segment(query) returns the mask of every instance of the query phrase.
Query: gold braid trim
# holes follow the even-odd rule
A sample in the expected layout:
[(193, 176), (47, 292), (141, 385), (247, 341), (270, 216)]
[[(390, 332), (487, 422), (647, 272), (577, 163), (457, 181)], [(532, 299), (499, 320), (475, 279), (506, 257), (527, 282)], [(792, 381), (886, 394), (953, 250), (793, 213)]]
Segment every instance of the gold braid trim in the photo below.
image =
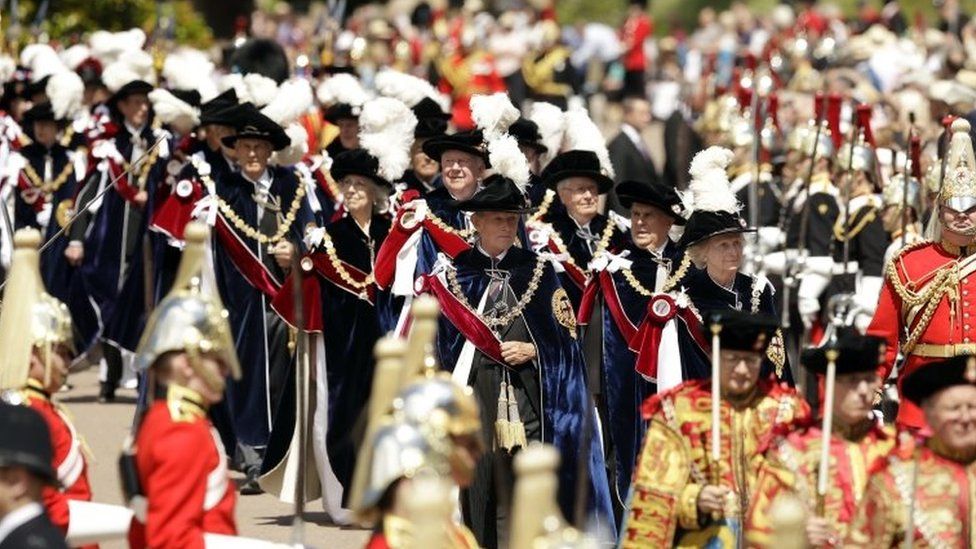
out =
[(357, 290), (362, 291), (372, 285), (374, 281), (373, 273), (369, 273), (362, 283), (354, 280), (349, 272), (344, 266), (337, 254), (334, 243), (326, 231), (323, 235), (322, 246), (332, 266), (344, 282)]
[(537, 211), (532, 214), (528, 219), (529, 223), (539, 222), (548, 212), (556, 196), (556, 193), (550, 189), (547, 189)]
[(458, 236), (468, 241), (474, 234), (474, 229), (457, 229), (449, 225), (428, 209), (426, 216), (431, 222), (435, 226), (444, 231)]
[[(160, 147), (156, 146), (152, 148), (148, 158), (139, 166), (138, 175), (136, 182), (138, 190), (145, 190), (145, 186), (151, 169), (155, 164), (158, 158), (160, 151)], [(123, 160), (122, 165), (123, 171), (131, 176), (131, 166), (128, 161)]]
[(74, 135), (75, 131), (73, 127), (69, 125), (64, 132), (60, 141), (60, 145), (67, 147), (69, 146)]
[(34, 188), (36, 188), (42, 193), (46, 195), (53, 194), (63, 186), (73, 171), (73, 163), (69, 160), (66, 165), (56, 178), (52, 181), (43, 181), (34, 168), (28, 163), (24, 165), (23, 170), (27, 178)]
[(296, 170), (295, 174), (298, 179), (298, 185), (295, 191), (295, 195), (288, 212), (274, 235), (270, 236), (264, 235), (257, 229), (250, 226), (234, 211), (232, 207), (221, 198), (217, 196), (218, 207), (223, 215), (238, 229), (246, 236), (263, 244), (273, 244), (281, 241), (288, 232), (294, 222), (306, 192), (306, 186), (303, 174)]
[(852, 239), (856, 236), (870, 223), (876, 219), (877, 215), (877, 208), (871, 208), (871, 211), (863, 216), (856, 225), (845, 231), (846, 222), (839, 217), (835, 223), (834, 228), (834, 236), (838, 241), (843, 242)]
[(567, 84), (555, 81), (556, 66), (565, 63), (569, 56), (568, 50), (560, 47), (547, 53), (537, 60), (527, 57), (522, 66), (522, 73), (529, 88), (536, 93), (544, 95), (565, 96), (571, 93), (571, 87)]
[(669, 292), (674, 288), (681, 279), (683, 279), (691, 265), (691, 256), (686, 252), (683, 257), (681, 262), (678, 268), (670, 278), (668, 279), (663, 287), (662, 292)]
[[(499, 317), (487, 317), (483, 319), (486, 325), (494, 331), (498, 329), (507, 327), (523, 310), (531, 300), (536, 292), (544, 274), (544, 269), (547, 261), (541, 257), (536, 262), (532, 277), (525, 292), (513, 308), (507, 313)], [(478, 310), (469, 303), (457, 279), (456, 269), (448, 267), (446, 274), (450, 290), (464, 306), (473, 312)]]
[(937, 270), (931, 280), (922, 291), (917, 292), (907, 286), (914, 285), (910, 280), (908, 285), (904, 284), (898, 275), (895, 265), (900, 263), (905, 252), (918, 247), (928, 242), (922, 242), (905, 249), (896, 258), (887, 265), (885, 275), (891, 284), (895, 292), (908, 308), (914, 308), (926, 304), (914, 330), (911, 331), (902, 346), (902, 351), (906, 354), (911, 353), (918, 340), (931, 321), (935, 311), (941, 302), (943, 297), (947, 297), (951, 302), (956, 302), (959, 298), (958, 287), (959, 283), (958, 274), (958, 263), (953, 262)]
[(634, 275), (631, 269), (622, 269), (620, 271), (630, 287), (640, 295), (646, 297), (650, 297), (654, 295), (652, 291), (646, 288)]
[[(608, 219), (608, 223), (601, 234), (601, 238), (597, 245), (597, 247), (592, 256), (594, 258), (605, 252), (613, 235), (616, 225), (612, 220)], [(565, 254), (567, 257), (566, 263), (575, 266), (579, 268), (571, 254), (556, 230), (550, 230), (550, 237), (554, 242), (559, 250), (560, 254)], [(580, 268), (585, 274), (588, 270)]]

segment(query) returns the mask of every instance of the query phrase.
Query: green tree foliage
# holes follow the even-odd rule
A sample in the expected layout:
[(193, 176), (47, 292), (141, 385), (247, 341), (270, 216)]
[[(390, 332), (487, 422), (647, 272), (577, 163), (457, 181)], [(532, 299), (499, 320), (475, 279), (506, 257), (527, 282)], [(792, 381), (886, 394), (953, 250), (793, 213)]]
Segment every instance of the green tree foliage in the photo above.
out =
[[(53, 39), (66, 39), (101, 29), (116, 31), (139, 27), (150, 33), (156, 27), (157, 13), (157, 2), (153, 0), (51, 0), (48, 4), (47, 16), (38, 29)], [(178, 42), (202, 46), (210, 44), (212, 36), (208, 27), (193, 6), (191, 0), (173, 0), (162, 4), (160, 14), (175, 21), (170, 36)], [(20, 0), (19, 12), (16, 16), (20, 23), (23, 35), (20, 40), (32, 41), (32, 26), (35, 21), (39, 7), (43, 4), (42, 0)], [(8, 30), (13, 22), (14, 14), (3, 13), (3, 30)]]

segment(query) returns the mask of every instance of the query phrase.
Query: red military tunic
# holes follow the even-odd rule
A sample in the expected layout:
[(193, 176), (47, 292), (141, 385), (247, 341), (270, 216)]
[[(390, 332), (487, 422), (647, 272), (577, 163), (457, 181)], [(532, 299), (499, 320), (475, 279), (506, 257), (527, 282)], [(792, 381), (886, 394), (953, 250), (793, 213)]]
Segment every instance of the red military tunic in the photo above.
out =
[[(887, 344), (885, 360), (878, 373), (883, 380), (890, 374), (899, 350), (907, 357), (899, 373), (900, 378), (926, 364), (960, 354), (976, 353), (976, 253), (976, 246), (967, 251), (945, 243), (923, 242), (906, 248), (892, 259), (886, 268), (885, 280), (874, 317), (866, 334), (884, 338)], [(925, 422), (918, 407), (902, 398), (897, 419), (899, 424), (910, 427), (922, 427)]]
[(507, 89), (504, 81), (497, 72), (493, 57), (487, 52), (474, 51), (466, 55), (458, 53), (442, 60), (438, 65), (441, 77), (438, 90), (452, 96), (452, 123), (460, 131), (474, 130), (475, 126), (470, 109), (471, 96), (478, 94), (489, 95), (498, 92), (503, 92)]
[[(954, 460), (926, 445), (913, 452), (910, 444), (893, 451), (879, 470), (872, 472), (863, 500), (853, 521), (843, 547), (879, 549), (903, 547), (905, 540), (909, 502), (914, 498), (915, 504), (913, 540), (916, 548), (940, 547), (950, 549), (967, 549), (976, 546), (972, 520), (976, 498), (976, 472), (972, 462)], [(917, 478), (913, 479), (916, 463), (918, 468)], [(915, 494), (910, 493), (914, 481)]]
[[(822, 430), (812, 427), (794, 432), (781, 439), (766, 452), (766, 460), (760, 470), (746, 525), (749, 546), (770, 547), (773, 529), (769, 516), (777, 500), (783, 494), (795, 495), (806, 504), (808, 513), (816, 513), (818, 475), (821, 458)], [(895, 431), (868, 420), (867, 428), (843, 437), (835, 431), (830, 438), (830, 456), (829, 481), (823, 504), (824, 516), (843, 540), (863, 498), (868, 482), (870, 472), (877, 469), (895, 446)]]
[(149, 547), (156, 549), (204, 549), (204, 533), (237, 535), (234, 515), (235, 489), (229, 478), (224, 450), (206, 415), (206, 411), (196, 393), (180, 387), (170, 386), (166, 399), (154, 402), (143, 419), (136, 438), (136, 462), (140, 484), (147, 502), (145, 513), (137, 512), (129, 534), (130, 546), (134, 549)]
[(62, 489), (51, 486), (45, 487), (42, 493), (43, 504), (52, 523), (64, 532), (67, 532), (70, 518), (68, 500), (91, 501), (92, 497), (91, 489), (87, 474), (87, 464), (81, 441), (65, 412), (57, 405), (50, 400), (50, 395), (44, 391), (36, 380), (30, 379), (22, 392), (25, 404), (40, 414), (44, 419), (50, 429), (53, 454), (53, 465)]

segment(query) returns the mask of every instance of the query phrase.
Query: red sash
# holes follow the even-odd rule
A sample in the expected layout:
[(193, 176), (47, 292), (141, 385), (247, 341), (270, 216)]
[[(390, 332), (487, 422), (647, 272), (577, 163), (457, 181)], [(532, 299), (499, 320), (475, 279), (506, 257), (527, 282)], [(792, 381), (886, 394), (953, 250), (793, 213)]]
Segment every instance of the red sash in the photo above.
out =
[(281, 285), (261, 261), (245, 244), (231, 227), (227, 223), (222, 214), (218, 214), (216, 218), (215, 231), (219, 241), (229, 255), (236, 268), (251, 286), (273, 299), (279, 291)]
[(135, 197), (138, 193), (139, 189), (131, 185), (129, 181), (129, 176), (119, 164), (111, 158), (107, 158), (109, 169), (109, 175), (114, 182), (116, 190), (123, 199), (129, 202), (134, 202)]
[(431, 237), (438, 249), (453, 259), (462, 252), (468, 250), (471, 246), (462, 238), (435, 225), (427, 216), (420, 222), (408, 227), (403, 224), (403, 217), (408, 210), (401, 210), (397, 215), (389, 233), (377, 253), (374, 275), (377, 286), (382, 289), (386, 289), (392, 284), (396, 270), (397, 256), (411, 235), (422, 227)]
[[(566, 261), (560, 261), (560, 263), (571, 280), (581, 289), (585, 289), (589, 277), (587, 273), (576, 264), (567, 259)], [(553, 253), (559, 255), (565, 254), (566, 256), (572, 258), (567, 250), (562, 249), (551, 237), (547, 244), (548, 249)]]
[(466, 304), (462, 302), (449, 290), (444, 285), (437, 275), (423, 275), (420, 293), (428, 293), (433, 295), (439, 302), (442, 314), (456, 327), (467, 340), (472, 342), (479, 351), (500, 364), (506, 364), (501, 355), (501, 342), (492, 330), (482, 321), (481, 317)]
[[(306, 271), (302, 279), (303, 309), (305, 319), (303, 331), (321, 333), (324, 328), (321, 303), (321, 292), (318, 280)], [(294, 276), (289, 276), (271, 302), (271, 308), (288, 324), (293, 328), (297, 328), (295, 314), (294, 291)]]
[(642, 375), (656, 380), (658, 372), (658, 351), (660, 346), (663, 329), (667, 322), (677, 316), (685, 322), (688, 330), (696, 342), (706, 353), (710, 352), (710, 344), (703, 338), (701, 324), (695, 314), (689, 308), (677, 306), (672, 297), (666, 294), (659, 294), (652, 297), (648, 305), (647, 312), (636, 332), (628, 341), (629, 348), (638, 354), (634, 369)]

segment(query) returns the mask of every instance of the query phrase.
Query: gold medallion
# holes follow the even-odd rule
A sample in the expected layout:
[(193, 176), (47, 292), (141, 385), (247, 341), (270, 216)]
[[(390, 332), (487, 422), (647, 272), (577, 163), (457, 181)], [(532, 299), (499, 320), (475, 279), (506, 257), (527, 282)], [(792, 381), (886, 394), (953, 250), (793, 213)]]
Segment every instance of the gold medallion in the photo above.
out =
[(74, 212), (74, 199), (66, 199), (58, 203), (55, 212), (55, 218), (58, 224), (62, 228), (66, 228), (68, 225)]
[(577, 337), (577, 329), (576, 316), (571, 302), (567, 293), (564, 288), (559, 288), (554, 292), (552, 300), (552, 307), (554, 315), (558, 322), (566, 328), (575, 340)]

